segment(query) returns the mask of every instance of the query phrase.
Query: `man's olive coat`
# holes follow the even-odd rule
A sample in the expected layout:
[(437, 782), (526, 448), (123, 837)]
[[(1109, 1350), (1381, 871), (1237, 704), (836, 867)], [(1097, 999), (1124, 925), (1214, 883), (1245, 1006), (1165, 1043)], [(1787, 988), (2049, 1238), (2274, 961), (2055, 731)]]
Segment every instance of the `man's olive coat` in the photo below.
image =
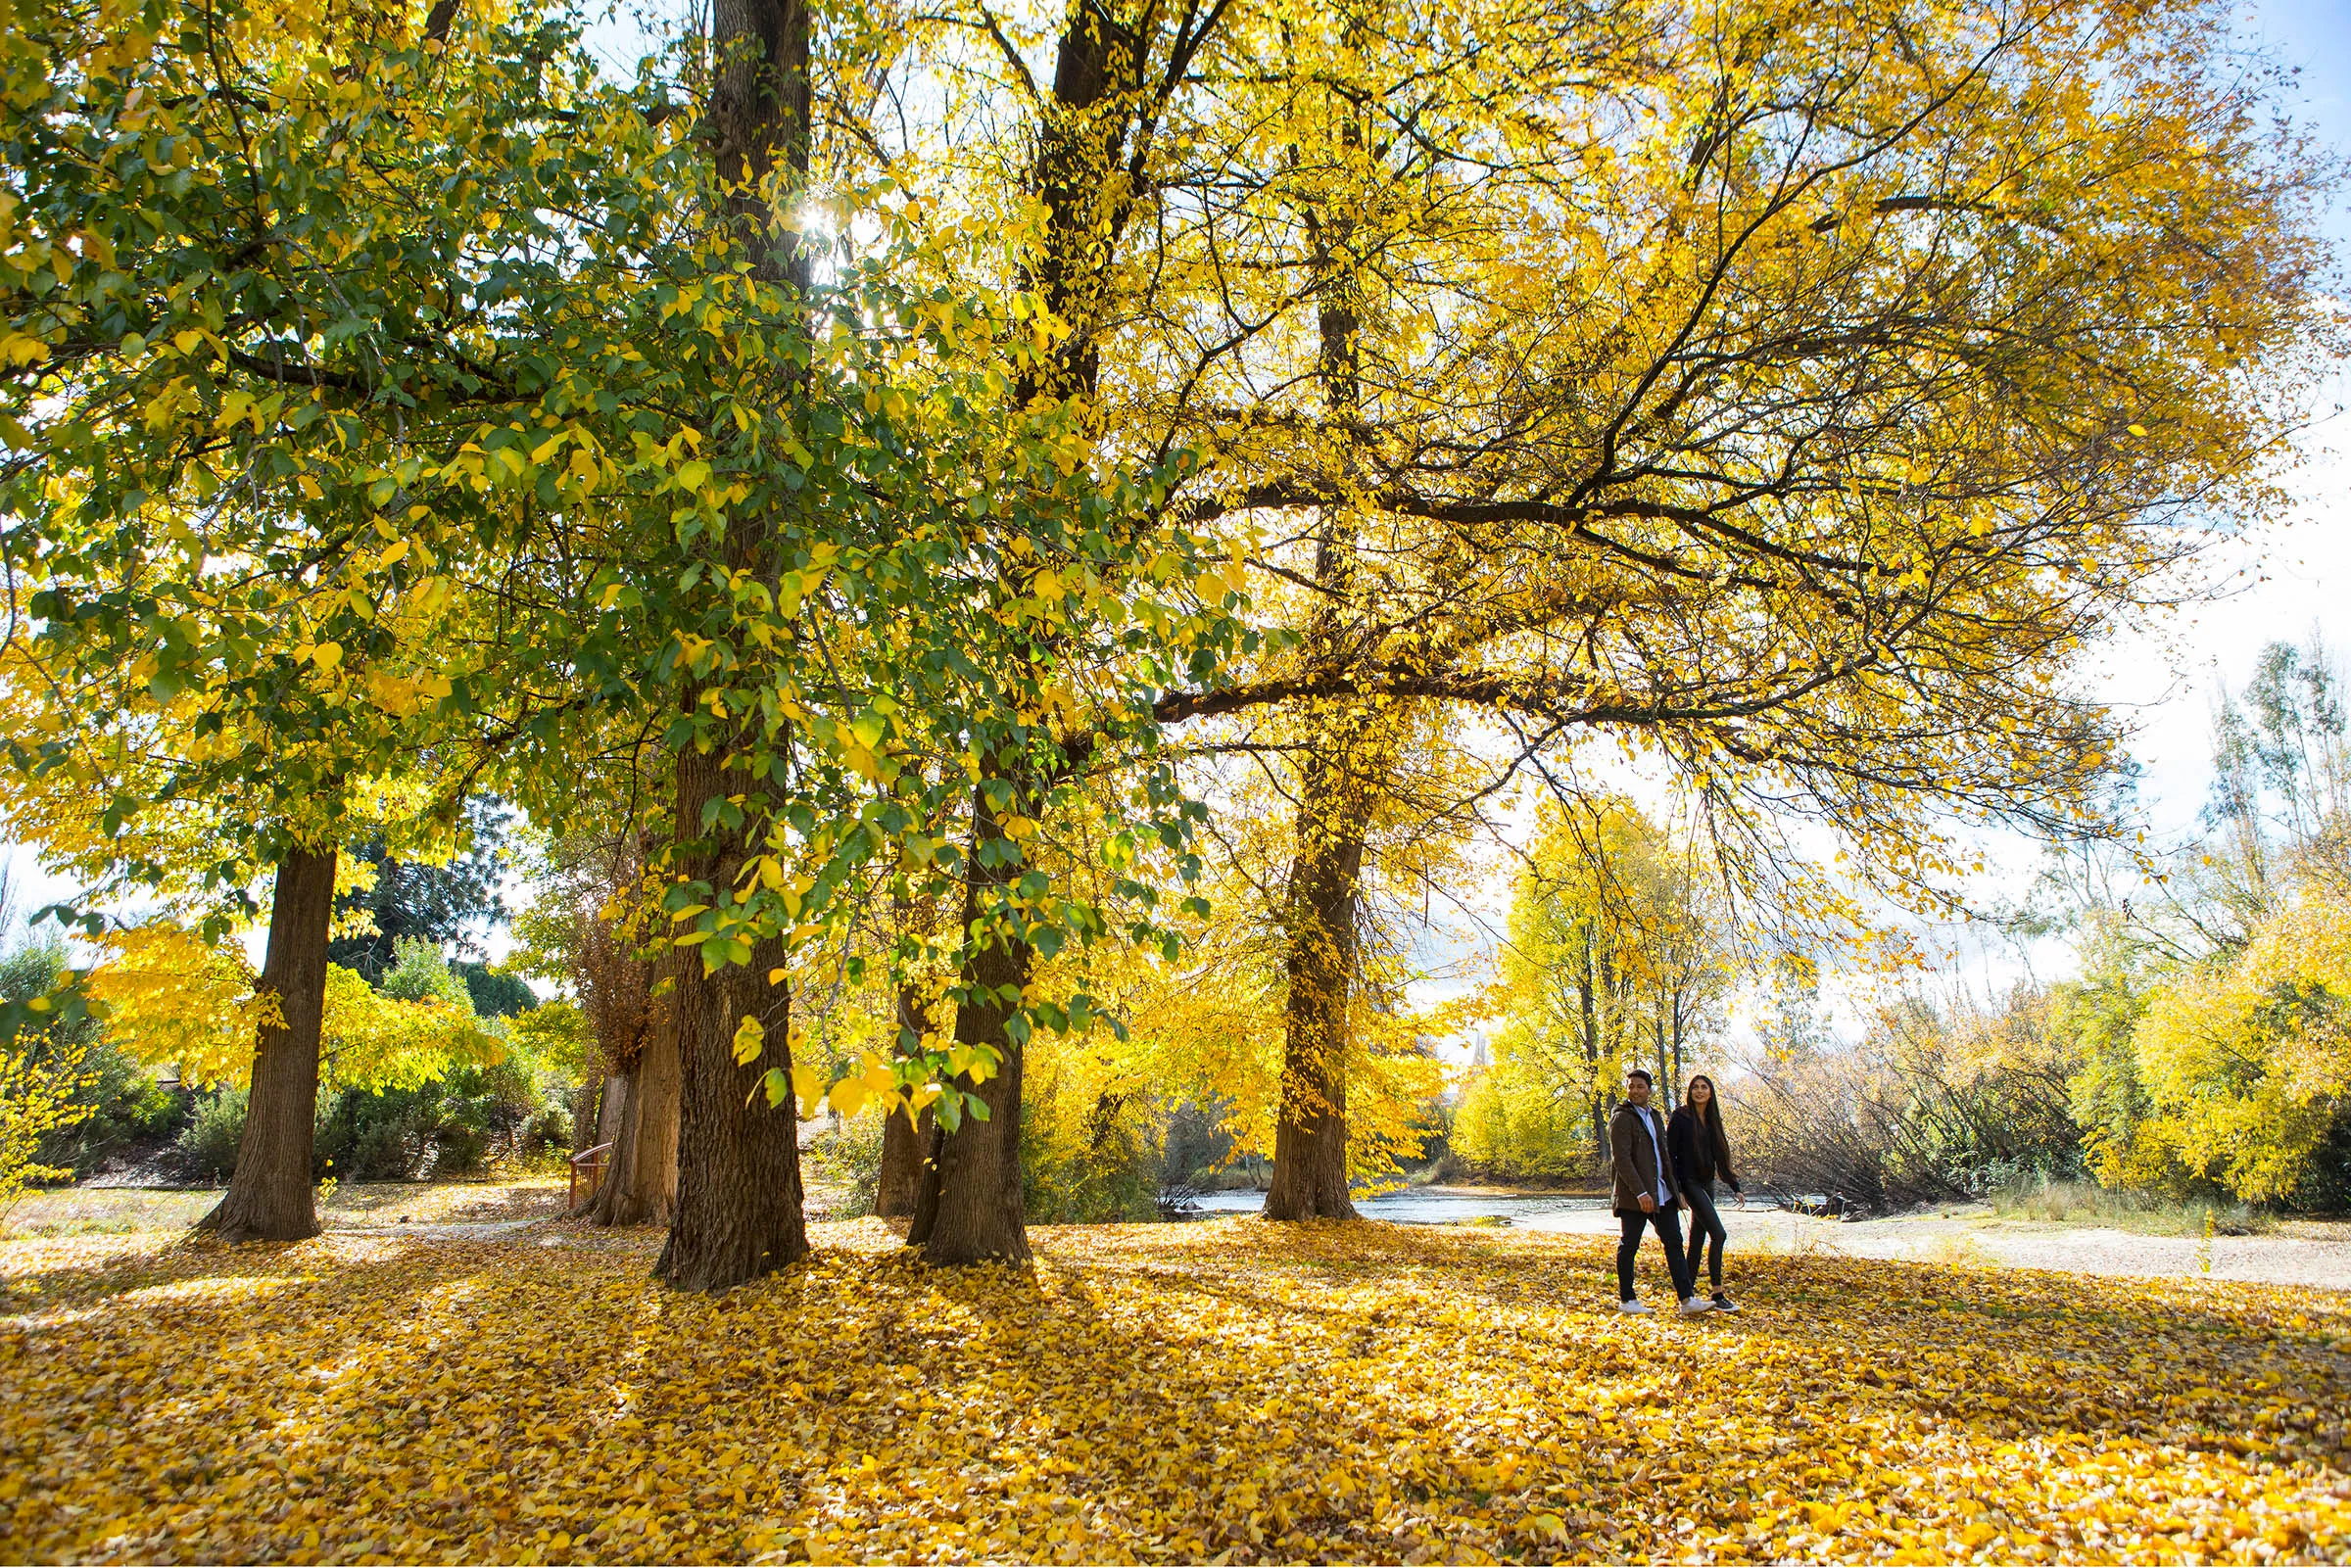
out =
[[(1663, 1115), (1653, 1108), (1645, 1113), (1627, 1102), (1619, 1105), (1610, 1121), (1612, 1211), (1618, 1214), (1641, 1212), (1639, 1198), (1645, 1192), (1654, 1198), (1658, 1188), (1658, 1161), (1663, 1160), (1667, 1168), (1663, 1188), (1668, 1197), (1657, 1207), (1667, 1209), (1677, 1208), (1679, 1184), (1674, 1178)], [(1646, 1114), (1654, 1117), (1655, 1145), (1640, 1125), (1640, 1117)]]

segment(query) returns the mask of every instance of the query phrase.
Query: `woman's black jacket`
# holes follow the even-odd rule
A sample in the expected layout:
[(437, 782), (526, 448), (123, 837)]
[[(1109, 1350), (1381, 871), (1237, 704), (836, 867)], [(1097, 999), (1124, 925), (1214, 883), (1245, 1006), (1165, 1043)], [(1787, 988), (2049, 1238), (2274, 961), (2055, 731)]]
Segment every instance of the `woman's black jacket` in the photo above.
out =
[(1687, 1183), (1701, 1183), (1721, 1179), (1735, 1192), (1743, 1191), (1724, 1151), (1718, 1151), (1706, 1128), (1694, 1110), (1686, 1104), (1674, 1111), (1668, 1122), (1667, 1139), (1673, 1167), (1678, 1180)]

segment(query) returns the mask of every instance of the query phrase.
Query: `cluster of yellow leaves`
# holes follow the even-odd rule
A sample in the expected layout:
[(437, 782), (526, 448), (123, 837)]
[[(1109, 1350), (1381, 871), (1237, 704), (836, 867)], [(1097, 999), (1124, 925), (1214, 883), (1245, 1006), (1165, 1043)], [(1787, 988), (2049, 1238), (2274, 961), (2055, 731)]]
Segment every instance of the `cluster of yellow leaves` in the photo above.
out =
[[(260, 1028), (283, 1023), (276, 996), (259, 985), (246, 954), (236, 942), (208, 943), (175, 923), (160, 921), (107, 934), (97, 944), (110, 955), (89, 974), (86, 989), (103, 1007), (110, 1036), (119, 1047), (147, 1065), (175, 1067), (185, 1082), (238, 1086), (249, 1080)], [(383, 996), (354, 971), (330, 964), (325, 986), (322, 1082), (329, 1088), (412, 1088), (461, 1064), (496, 1064), (504, 1049), (472, 1016), (441, 1000), (405, 1001)]]
[(404, 1002), (374, 991), (356, 971), (329, 965), (326, 983), (322, 1040), (324, 1088), (413, 1088), (462, 1064), (492, 1065), (503, 1059), (504, 1047), (468, 1013), (437, 998)]
[(176, 1066), (183, 1082), (208, 1085), (243, 1083), (250, 1074), (260, 1028), (283, 1023), (275, 995), (259, 988), (248, 956), (237, 942), (208, 943), (176, 923), (160, 921), (108, 933), (95, 943), (107, 956), (89, 972), (85, 989), (104, 1008), (110, 1034), (119, 1046), (149, 1066)]
[(2244, 1198), (2259, 1201), (2285, 1197), (2301, 1181), (2351, 1094), (2351, 901), (2329, 891), (2315, 891), (2257, 927), (2252, 941), (2230, 964), (2186, 973), (2153, 991), (2132, 1044), (2155, 1115), (2138, 1128), (2137, 1149), (2100, 1151), (2108, 1166), (2128, 1177), (2155, 1178), (2167, 1160), (2200, 1176), (2214, 1177)]
[(332, 1235), (285, 1249), (231, 1251), (151, 1235), (17, 1243), (2, 1251), (0, 1552), (31, 1560), (1457, 1560), (2339, 1559), (2351, 1545), (2349, 1317), (2339, 1297), (2239, 1286), (2124, 1282), (1791, 1255), (1738, 1259), (1748, 1312), (1696, 1324), (1614, 1314), (1605, 1242), (1374, 1225), (1273, 1229), (1257, 1221), (1037, 1231), (1037, 1268), (928, 1271), (872, 1220), (817, 1227), (818, 1255), (786, 1274), (717, 1297), (668, 1293), (647, 1277), (651, 1239), (548, 1225), (506, 1241)]
[(85, 1120), (93, 1112), (85, 1097), (95, 1075), (85, 1070), (87, 1048), (78, 1044), (32, 1043), (24, 1032), (0, 1041), (0, 1228), (4, 1228), (12, 1211), (31, 1183), (71, 1180), (72, 1170), (41, 1162), (43, 1141)]

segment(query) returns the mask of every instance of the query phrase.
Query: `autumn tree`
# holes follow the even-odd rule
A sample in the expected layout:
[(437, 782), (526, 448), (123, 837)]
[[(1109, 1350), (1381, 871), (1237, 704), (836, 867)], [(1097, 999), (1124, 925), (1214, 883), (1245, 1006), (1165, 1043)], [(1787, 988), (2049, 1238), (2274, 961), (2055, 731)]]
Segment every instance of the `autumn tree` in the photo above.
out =
[(616, 801), (611, 808), (624, 824), (620, 831), (552, 838), (537, 849), (530, 868), (535, 894), (514, 920), (516, 947), (508, 962), (522, 973), (573, 988), (596, 1044), (588, 1076), (596, 1092), (581, 1099), (577, 1139), (580, 1146), (612, 1145), (591, 1210), (606, 1225), (666, 1220), (676, 1193), (677, 1084), (676, 1039), (667, 1025), (665, 998), (658, 994), (656, 881), (649, 866), (659, 833), (649, 825), (630, 829), (626, 804)]
[[(1884, 891), (1933, 903), (1970, 864), (1947, 829), (1953, 817), (2056, 834), (2101, 832), (2099, 784), (2122, 731), (2081, 682), (2079, 657), (2106, 631), (2190, 591), (2198, 509), (2225, 492), (2252, 506), (2320, 338), (2311, 309), (2322, 259), (2309, 219), (2325, 172), (2300, 143), (2269, 135), (2277, 79), (2228, 58), (2225, 18), (2210, 8), (2091, 18), (2071, 9), (1917, 5), (1896, 16), (1832, 11), (1582, 18), (1524, 11), (1495, 38), (1545, 39), (1576, 68), (1529, 95), (1482, 92), (1479, 68), (1428, 69), (1443, 29), (1327, 23), (1324, 125), (1367, 114), (1363, 130), (1323, 135), (1353, 213), (1412, 215), (1355, 232), (1346, 379), (1332, 382), (1306, 219), (1275, 227), (1279, 181), (1259, 181), (1257, 230), (1285, 236), (1291, 289), (1230, 292), (1256, 345), (1280, 341), (1260, 319), (1278, 304), (1296, 322), (1290, 355), (1235, 356), (1221, 398), (1251, 469), (1212, 509), (1306, 517), (1263, 569), (1314, 583), (1348, 629), (1341, 660), (1312, 629), (1192, 713), (1232, 712), (1262, 698), (1468, 703), (1494, 714), (1525, 756), (1610, 736), (1653, 757), (1707, 823), (1719, 862), (1740, 877), (1784, 865), (1790, 814), (1823, 822)], [(1341, 507), (1354, 518), (1353, 558), (1380, 563), (1339, 605), (1319, 528)], [(1317, 1163), (1315, 1105), (1338, 1101), (1307, 1073), (1295, 1119), (1300, 1157)]]
[(1660, 1104), (1671, 1104), (1691, 1061), (1717, 1049), (1726, 1002), (1743, 968), (1741, 946), (1720, 900), (1707, 896), (1711, 866), (1686, 835), (1677, 839), (1630, 802), (1605, 798), (1544, 805), (1515, 885), (1489, 1007), (1501, 1016), (1490, 1069), (1469, 1086), (1462, 1114), (1464, 1151), (1479, 1160), (1531, 1159), (1559, 1174), (1579, 1143), (1587, 1170), (1606, 1165), (1606, 1119), (1624, 1069), (1641, 1065), (1656, 1074)]

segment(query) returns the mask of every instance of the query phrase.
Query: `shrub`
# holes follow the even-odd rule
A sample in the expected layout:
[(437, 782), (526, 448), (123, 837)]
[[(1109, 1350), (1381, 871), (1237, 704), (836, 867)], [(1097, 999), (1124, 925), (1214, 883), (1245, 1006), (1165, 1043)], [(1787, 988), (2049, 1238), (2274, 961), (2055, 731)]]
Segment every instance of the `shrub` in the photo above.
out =
[(1164, 1165), (1162, 1122), (1155, 1106), (1137, 1091), (1122, 1088), (1098, 1088), (1049, 1076), (1039, 1093), (1024, 1093), (1021, 1141), (1025, 1209), (1032, 1221), (1042, 1223), (1086, 1223), (1146, 1220), (1158, 1217)]
[(1471, 1081), (1454, 1117), (1447, 1149), (1453, 1158), (1481, 1173), (1511, 1179), (1558, 1180), (1592, 1175), (1594, 1159), (1588, 1105), (1556, 1092), (1533, 1074), (1515, 1069), (1518, 1065), (1505, 1062), (1486, 1069)]
[[(31, 1162), (52, 1174), (42, 1179), (67, 1180), (83, 1175), (122, 1143), (167, 1129), (179, 1114), (177, 1100), (142, 1066), (118, 1046), (97, 1020), (75, 1009), (70, 1015), (13, 1037), (8, 1048), (18, 1065), (20, 1094), (35, 1082), (69, 1090), (69, 1098), (36, 1142)], [(72, 988), (76, 982), (60, 945), (51, 941), (23, 945), (0, 960), (0, 998), (20, 1003)]]
[(247, 1114), (247, 1092), (241, 1088), (225, 1088), (196, 1099), (187, 1123), (179, 1134), (175, 1144), (199, 1174), (214, 1180), (225, 1180), (234, 1170)]

